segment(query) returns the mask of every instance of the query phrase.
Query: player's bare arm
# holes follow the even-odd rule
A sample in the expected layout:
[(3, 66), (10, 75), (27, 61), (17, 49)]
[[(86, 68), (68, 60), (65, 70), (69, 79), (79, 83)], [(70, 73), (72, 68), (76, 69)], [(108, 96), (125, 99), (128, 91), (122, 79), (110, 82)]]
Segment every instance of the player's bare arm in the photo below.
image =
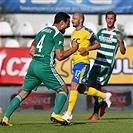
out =
[(96, 39), (92, 44), (92, 45), (86, 48), (81, 48), (77, 51), (81, 52), (79, 53), (82, 54), (88, 51), (95, 50), (99, 48), (100, 48), (100, 44)]
[(124, 43), (124, 41), (122, 39), (120, 34), (117, 34), (116, 37), (120, 44), (120, 50), (121, 54), (125, 55), (124, 54), (126, 53), (126, 49)]
[(29, 53), (32, 57), (33, 56), (35, 51), (35, 46), (32, 45), (30, 48)]
[(65, 59), (78, 50), (78, 43), (74, 42), (72, 44), (72, 48), (69, 49), (65, 51), (60, 49), (57, 49), (56, 52), (56, 58), (59, 62), (60, 61)]

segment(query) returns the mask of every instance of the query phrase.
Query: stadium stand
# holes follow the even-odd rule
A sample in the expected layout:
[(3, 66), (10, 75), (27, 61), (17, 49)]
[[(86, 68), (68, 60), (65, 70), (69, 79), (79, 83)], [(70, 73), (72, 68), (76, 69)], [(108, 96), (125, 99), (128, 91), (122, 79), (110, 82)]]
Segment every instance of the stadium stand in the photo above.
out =
[(15, 35), (24, 36), (31, 36), (35, 35), (34, 30), (32, 26), (29, 22), (23, 21), (19, 23), (18, 24), (16, 27), (16, 29), (14, 33)]
[(124, 31), (127, 36), (133, 36), (133, 22), (129, 22), (125, 24), (124, 27)]
[(13, 35), (13, 33), (11, 27), (9, 23), (5, 21), (1, 21), (0, 24), (0, 36), (9, 36)]
[(86, 21), (84, 25), (88, 28), (92, 30), (96, 35), (97, 32), (97, 27), (93, 24), (95, 23), (89, 22)]
[(36, 34), (41, 30), (47, 26), (52, 26), (52, 23), (50, 22), (45, 22), (44, 24), (44, 22), (41, 24), (40, 25), (36, 33)]
[(16, 47), (20, 47), (19, 42), (15, 39), (10, 39), (6, 41), (5, 46), (6, 47), (12, 47), (12, 48)]
[(28, 41), (26, 47), (30, 47), (34, 39), (32, 39)]

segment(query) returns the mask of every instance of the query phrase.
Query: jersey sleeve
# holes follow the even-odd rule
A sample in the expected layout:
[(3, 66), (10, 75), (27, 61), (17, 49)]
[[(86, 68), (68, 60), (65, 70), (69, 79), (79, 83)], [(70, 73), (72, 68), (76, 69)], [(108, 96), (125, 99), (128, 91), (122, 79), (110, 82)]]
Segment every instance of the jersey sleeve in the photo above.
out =
[(95, 35), (96, 34), (92, 33), (90, 40), (91, 43), (95, 41), (96, 40), (97, 40)]
[(96, 40), (97, 40), (95, 35), (93, 31), (91, 29), (87, 29), (87, 31), (88, 31), (90, 35), (89, 38), (88, 38), (91, 43), (95, 41)]
[(58, 34), (55, 38), (55, 49), (64, 49), (64, 38), (62, 34)]
[(35, 40), (34, 40), (31, 45), (32, 46), (36, 47), (36, 44)]
[(100, 42), (99, 36), (100, 36), (103, 29), (104, 28), (100, 29), (96, 35), (97, 40)]
[(124, 40), (124, 36), (120, 31), (120, 34), (122, 38), (123, 42)]

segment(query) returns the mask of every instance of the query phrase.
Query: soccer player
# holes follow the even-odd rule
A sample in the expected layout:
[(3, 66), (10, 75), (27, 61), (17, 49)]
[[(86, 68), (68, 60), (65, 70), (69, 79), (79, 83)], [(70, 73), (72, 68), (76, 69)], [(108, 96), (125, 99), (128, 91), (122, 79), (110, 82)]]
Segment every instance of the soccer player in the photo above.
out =
[(53, 25), (51, 26), (46, 27), (39, 32), (36, 36), (29, 52), (33, 57), (23, 83), (22, 88), (17, 96), (14, 97), (10, 103), (6, 111), (4, 116), (1, 121), (1, 125), (6, 126), (12, 126), (12, 125), (9, 121), (11, 116), (13, 113), (18, 107), (22, 101), (28, 97), (32, 90), (37, 90), (38, 86), (43, 82), (48, 89), (52, 89), (58, 93), (58, 94), (55, 99), (55, 103), (54, 107), (53, 112), (51, 115), (51, 121), (60, 122), (64, 122), (68, 123), (68, 121), (64, 121), (61, 117), (60, 113), (66, 101), (68, 93), (68, 89), (64, 81), (60, 75), (57, 72), (54, 67), (54, 60), (55, 58), (60, 61), (65, 59), (75, 52), (78, 48), (78, 44), (77, 43), (73, 41), (72, 46), (71, 48), (66, 51), (64, 51), (64, 45), (63, 47), (64, 39), (63, 34), (65, 33), (65, 29), (69, 27), (70, 23), (70, 17), (67, 13), (60, 12), (55, 15), (55, 16)]
[[(89, 75), (88, 86), (90, 86), (102, 91), (102, 87), (107, 85), (108, 82), (110, 78), (110, 76), (113, 70), (115, 59), (114, 59), (117, 52), (118, 47), (120, 47), (120, 50), (121, 54), (125, 54), (126, 53), (126, 49), (124, 45), (124, 37), (122, 33), (117, 29), (115, 27), (116, 18), (116, 14), (112, 11), (108, 11), (110, 12), (107, 12), (105, 18), (107, 26), (107, 28), (102, 28), (98, 31), (97, 36), (98, 41), (99, 41), (101, 46), (98, 50), (96, 59), (92, 68)], [(107, 105), (104, 101), (97, 97), (95, 97), (94, 110), (93, 114), (92, 115), (88, 120), (98, 120), (99, 118), (99, 109), (100, 111), (100, 117), (102, 117), (103, 116), (105, 112), (105, 107), (106, 109)]]
[[(66, 120), (71, 120), (72, 118), (72, 114), (73, 110), (78, 98), (78, 92), (93, 96), (96, 95), (101, 95), (100, 92), (97, 91), (93, 88), (92, 87), (87, 89), (89, 91), (84, 92), (82, 91), (86, 89), (85, 86), (87, 81), (87, 77), (90, 67), (89, 55), (89, 51), (98, 49), (100, 47), (100, 43), (97, 40), (95, 36), (95, 35), (92, 30), (88, 28), (83, 25), (84, 21), (84, 15), (81, 13), (77, 13), (79, 12), (75, 13), (74, 13), (72, 17), (72, 23), (74, 28), (75, 26), (75, 30), (72, 33), (71, 38), (71, 42), (76, 41), (79, 45), (79, 50), (75, 52), (72, 56), (73, 64), (74, 62), (73, 71), (73, 76), (70, 88), (70, 92), (68, 108), (66, 112), (65, 113), (62, 118)], [(109, 100), (112, 94), (108, 93), (106, 94), (109, 95)], [(109, 103), (110, 105), (110, 100)], [(103, 94), (102, 95), (103, 97)]]

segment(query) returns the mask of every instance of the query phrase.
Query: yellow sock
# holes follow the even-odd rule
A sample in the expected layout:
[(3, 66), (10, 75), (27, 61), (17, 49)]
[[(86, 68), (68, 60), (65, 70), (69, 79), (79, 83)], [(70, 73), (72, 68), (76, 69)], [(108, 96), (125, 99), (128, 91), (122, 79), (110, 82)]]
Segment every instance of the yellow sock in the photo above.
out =
[(70, 90), (69, 102), (67, 112), (72, 112), (77, 101), (78, 95), (78, 91), (74, 90), (72, 90), (71, 92)]
[(87, 89), (84, 93), (84, 94), (92, 96), (96, 96), (102, 98), (104, 98), (104, 93), (95, 89), (96, 88), (90, 87), (88, 88)]

